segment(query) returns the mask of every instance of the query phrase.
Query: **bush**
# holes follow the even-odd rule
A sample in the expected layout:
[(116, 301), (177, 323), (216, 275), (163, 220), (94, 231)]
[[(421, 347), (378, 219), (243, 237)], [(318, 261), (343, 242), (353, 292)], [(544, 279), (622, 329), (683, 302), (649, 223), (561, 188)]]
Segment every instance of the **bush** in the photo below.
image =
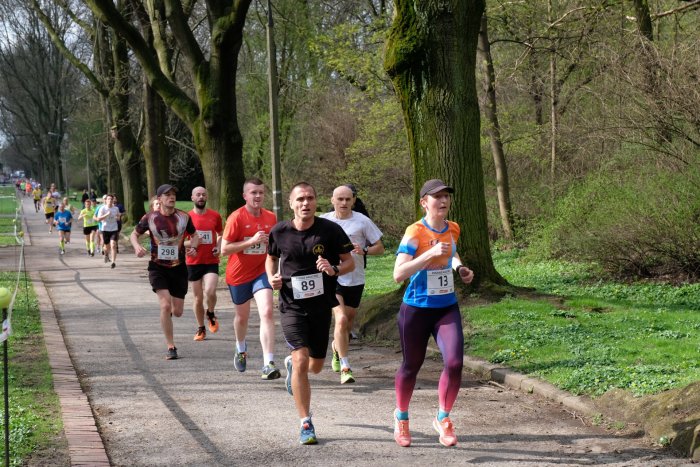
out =
[(554, 219), (545, 223), (532, 245), (531, 251), (536, 251), (540, 257), (559, 257), (596, 262), (607, 272), (618, 277), (671, 277), (684, 280), (696, 280), (700, 278), (700, 225), (698, 221), (700, 214), (700, 173), (696, 170), (676, 171), (637, 167), (617, 174), (599, 173), (591, 176), (557, 203)]

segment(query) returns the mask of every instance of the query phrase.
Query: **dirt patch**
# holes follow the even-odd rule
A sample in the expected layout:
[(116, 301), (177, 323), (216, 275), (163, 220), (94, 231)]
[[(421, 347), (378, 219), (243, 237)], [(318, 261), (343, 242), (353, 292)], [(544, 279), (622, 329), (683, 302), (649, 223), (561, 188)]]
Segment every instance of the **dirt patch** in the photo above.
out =
[(700, 382), (695, 382), (686, 387), (667, 391), (660, 394), (642, 397), (635, 397), (627, 391), (619, 390), (610, 391), (596, 400), (595, 404), (603, 414), (616, 419), (639, 424), (649, 436), (659, 444), (670, 446), (680, 454), (700, 462)]

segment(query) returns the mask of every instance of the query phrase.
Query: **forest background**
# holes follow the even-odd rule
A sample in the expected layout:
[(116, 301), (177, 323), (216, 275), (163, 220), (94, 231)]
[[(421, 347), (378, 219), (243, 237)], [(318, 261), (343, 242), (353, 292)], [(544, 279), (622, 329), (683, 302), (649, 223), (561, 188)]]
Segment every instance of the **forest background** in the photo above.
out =
[[(700, 110), (698, 1), (492, 1), (487, 2), (479, 39), (477, 79), (482, 119), (481, 149), (490, 240), (497, 247), (528, 246), (528, 254), (540, 258), (562, 257), (595, 262), (617, 277), (695, 281), (700, 271), (699, 184)], [(160, 182), (173, 181), (185, 195), (209, 173), (234, 174), (215, 185), (212, 206), (224, 212), (239, 201), (237, 184), (245, 177), (271, 178), (266, 32), (268, 2), (82, 1), (0, 0), (3, 27), (0, 33), (0, 125), (3, 167), (24, 170), (28, 176), (76, 189), (91, 187), (120, 194), (133, 218), (139, 215), (145, 200)], [(275, 0), (271, 4), (276, 46), (282, 191), (303, 178), (316, 185), (324, 206), (334, 186), (353, 182), (390, 246), (399, 239), (405, 226), (415, 218), (414, 175), (401, 108), (383, 61), (394, 8), (392, 1), (327, 1)], [(130, 24), (164, 67), (142, 59), (143, 52), (114, 32)], [(228, 145), (239, 146), (243, 167), (232, 167), (210, 155), (230, 150)], [(113, 28), (95, 17), (111, 3), (124, 21)], [(178, 15), (191, 34), (164, 25)], [(228, 114), (211, 104), (212, 100), (234, 102)], [(203, 81), (202, 62), (210, 66)], [(157, 89), (166, 78), (170, 88)]]

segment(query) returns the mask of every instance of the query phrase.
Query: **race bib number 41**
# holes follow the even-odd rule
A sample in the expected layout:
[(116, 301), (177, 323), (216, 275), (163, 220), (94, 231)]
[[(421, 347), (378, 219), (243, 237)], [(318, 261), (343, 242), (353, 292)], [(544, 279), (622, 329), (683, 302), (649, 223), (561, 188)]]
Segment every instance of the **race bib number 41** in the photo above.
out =
[(444, 269), (426, 271), (427, 275), (427, 291), (429, 296), (434, 295), (445, 295), (454, 292), (454, 288), (452, 270), (448, 268)]
[(301, 276), (295, 276), (291, 277), (293, 296), (294, 300), (305, 299), (324, 294), (324, 290), (322, 273), (317, 273)]
[(158, 260), (165, 260), (172, 261), (178, 259), (178, 247), (170, 245), (158, 245)]
[(199, 235), (202, 244), (212, 244), (213, 240), (212, 231), (205, 231), (197, 230), (197, 234)]

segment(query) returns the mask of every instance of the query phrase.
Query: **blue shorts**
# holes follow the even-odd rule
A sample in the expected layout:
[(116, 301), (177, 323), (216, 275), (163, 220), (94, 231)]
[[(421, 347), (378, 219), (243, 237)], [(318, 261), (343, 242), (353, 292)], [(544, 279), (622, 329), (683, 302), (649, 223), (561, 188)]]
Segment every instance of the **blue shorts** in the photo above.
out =
[(237, 305), (243, 304), (251, 300), (256, 292), (265, 288), (272, 289), (272, 288), (267, 279), (267, 275), (264, 271), (261, 275), (246, 283), (234, 286), (228, 285), (233, 303)]

